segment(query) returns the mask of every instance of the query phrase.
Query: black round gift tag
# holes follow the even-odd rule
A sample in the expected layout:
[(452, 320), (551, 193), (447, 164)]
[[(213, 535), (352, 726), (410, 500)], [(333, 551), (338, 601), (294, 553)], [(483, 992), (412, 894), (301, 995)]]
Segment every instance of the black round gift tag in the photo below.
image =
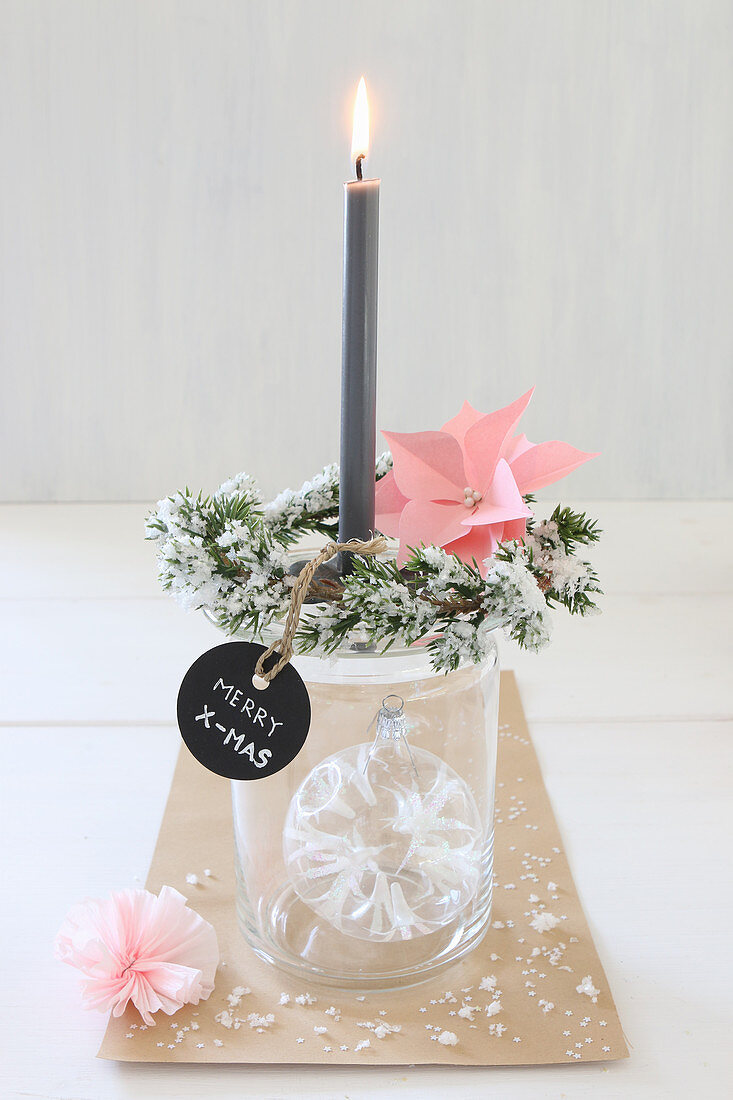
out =
[(211, 649), (198, 658), (185, 675), (178, 694), (177, 715), (180, 732), (189, 750), (207, 769), (229, 779), (252, 780), (275, 774), (291, 762), (303, 746), (309, 729), (311, 715), (310, 700), (303, 680), (291, 665), (287, 664), (263, 690), (253, 684), (256, 664), (265, 647), (251, 642), (228, 642)]

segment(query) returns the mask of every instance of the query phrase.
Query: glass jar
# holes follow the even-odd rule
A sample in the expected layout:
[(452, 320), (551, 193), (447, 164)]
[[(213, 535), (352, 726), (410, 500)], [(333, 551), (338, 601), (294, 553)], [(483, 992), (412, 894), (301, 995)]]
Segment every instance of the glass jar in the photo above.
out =
[(291, 659), (308, 688), (312, 711), (310, 731), (300, 754), (278, 774), (254, 781), (232, 781), (238, 919), (245, 938), (260, 957), (300, 978), (348, 988), (385, 989), (423, 981), (470, 950), (482, 939), (490, 920), (493, 859), (493, 815), (499, 691), (498, 653), (493, 643), (482, 665), (467, 664), (448, 674), (434, 672), (427, 649), (420, 645), (378, 653), (352, 648), (328, 656), (314, 654)]

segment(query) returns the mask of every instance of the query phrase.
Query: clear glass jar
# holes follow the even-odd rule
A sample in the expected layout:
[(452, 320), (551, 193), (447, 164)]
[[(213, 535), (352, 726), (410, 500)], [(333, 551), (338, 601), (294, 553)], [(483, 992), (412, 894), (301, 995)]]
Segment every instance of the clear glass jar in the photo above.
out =
[[(499, 663), (495, 644), (481, 665), (470, 664), (447, 674), (433, 672), (426, 649), (418, 645), (381, 654), (350, 649), (331, 655), (296, 656), (292, 662), (308, 686), (312, 710), (311, 730), (299, 755), (279, 773), (257, 781), (232, 781), (238, 916), (244, 937), (261, 958), (302, 978), (348, 988), (383, 989), (422, 982), (472, 949), (481, 940), (490, 920), (493, 859), (493, 815), (499, 691)], [(387, 714), (399, 715), (394, 736)]]

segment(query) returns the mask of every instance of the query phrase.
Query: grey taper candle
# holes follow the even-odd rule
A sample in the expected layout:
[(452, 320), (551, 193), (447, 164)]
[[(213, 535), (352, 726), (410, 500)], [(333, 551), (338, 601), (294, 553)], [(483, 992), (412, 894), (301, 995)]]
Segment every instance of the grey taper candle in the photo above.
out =
[[(375, 515), (376, 396), (379, 195), (380, 181), (358, 179), (345, 185), (342, 351), (339, 541), (370, 538), (374, 530)], [(342, 555), (341, 566), (346, 573), (350, 570), (350, 555)]]

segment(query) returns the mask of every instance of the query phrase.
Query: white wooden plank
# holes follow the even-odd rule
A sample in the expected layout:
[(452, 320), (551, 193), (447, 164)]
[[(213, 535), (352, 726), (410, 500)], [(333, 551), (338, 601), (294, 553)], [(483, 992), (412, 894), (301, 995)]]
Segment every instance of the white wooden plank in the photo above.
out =
[(731, 717), (732, 707), (730, 685), (732, 597), (728, 595), (702, 594), (691, 597), (643, 594), (636, 596), (608, 596), (603, 602), (603, 614), (585, 619), (572, 618), (561, 608), (554, 612), (555, 628), (551, 645), (539, 654), (528, 653), (499, 638), (503, 666), (516, 669), (525, 711), (532, 720), (599, 722), (611, 718), (620, 720)]
[[(0, 722), (166, 722), (173, 719), (178, 686), (187, 668), (200, 653), (223, 639), (201, 614), (184, 614), (172, 600), (3, 601), (3, 658), (0, 667)], [(516, 669), (528, 717), (564, 721), (653, 718), (719, 718), (730, 714), (729, 654), (725, 641), (727, 626), (733, 619), (733, 596), (691, 596), (609, 597), (604, 615), (577, 621), (557, 611), (555, 641), (540, 655), (518, 652), (514, 646), (502, 644), (505, 665)]]
[(600, 542), (588, 548), (587, 554), (599, 574), (604, 591), (611, 595), (640, 593), (684, 595), (698, 593), (733, 592), (733, 572), (730, 567), (730, 543), (733, 538), (733, 501), (586, 501), (567, 496), (567, 490), (572, 488), (572, 480), (550, 487), (543, 492), (547, 499), (536, 504), (536, 514), (546, 518), (559, 501), (587, 514), (598, 521), (602, 531)]
[[(144, 519), (152, 504), (98, 504), (0, 505), (0, 597), (81, 597), (96, 598), (151, 597), (162, 594), (155, 579), (154, 546), (144, 540)], [(733, 502), (646, 502), (574, 501), (566, 497), (560, 484), (556, 497), (599, 520), (604, 536), (589, 552), (607, 593), (639, 593), (733, 592), (733, 573), (729, 566), (728, 548), (733, 538)], [(538, 502), (537, 515), (548, 515), (554, 504)], [(169, 493), (180, 487), (170, 483), (165, 489)]]
[(128, 1098), (252, 1097), (371, 1100), (377, 1091), (388, 1099), (436, 1097), (477, 1100), (496, 1094), (511, 1100), (583, 1099), (591, 1093), (614, 1100), (725, 1096), (730, 1008), (728, 912), (733, 899), (727, 875), (727, 775), (733, 759), (733, 724), (687, 723), (567, 727), (561, 738), (555, 725), (533, 724), (533, 735), (572, 865), (633, 1049), (630, 1061), (606, 1066), (543, 1067), (517, 1070), (272, 1068), (119, 1066), (94, 1059), (105, 1021), (81, 1009), (74, 973), (51, 959), (53, 936), (70, 903), (144, 880), (172, 772), (178, 739), (171, 729), (0, 729), (0, 750), (7, 765), (0, 776), (0, 805), (13, 833), (13, 858), (3, 866), (7, 903), (0, 911), (0, 930), (5, 944), (3, 1013), (6, 1050), (0, 1068), (3, 1095), (63, 1100), (122, 1100)]
[(1, 604), (5, 627), (4, 658), (0, 671), (0, 712), (2, 721), (59, 723), (78, 722), (105, 724), (174, 721), (177, 692), (186, 670), (201, 652), (222, 641), (222, 635), (200, 614), (185, 614), (172, 600), (155, 598), (146, 600), (5, 601)]
[(60, 597), (98, 599), (137, 597), (153, 598), (164, 594), (157, 583), (153, 545), (144, 539), (144, 520), (151, 506), (143, 503), (123, 504), (86, 504), (36, 505), (0, 505), (0, 598), (48, 599)]

